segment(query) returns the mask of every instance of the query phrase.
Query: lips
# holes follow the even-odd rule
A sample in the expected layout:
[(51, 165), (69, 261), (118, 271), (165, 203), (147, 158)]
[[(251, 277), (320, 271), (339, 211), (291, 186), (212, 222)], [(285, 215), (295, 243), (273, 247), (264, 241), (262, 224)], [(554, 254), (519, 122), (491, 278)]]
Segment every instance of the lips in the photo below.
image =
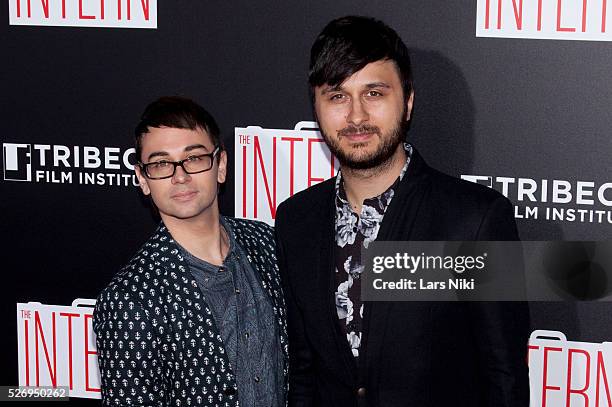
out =
[(339, 139), (346, 138), (350, 142), (360, 143), (366, 141), (372, 137), (380, 135), (380, 130), (377, 126), (371, 125), (364, 125), (360, 126), (350, 126), (342, 129), (337, 132)]
[(180, 201), (186, 201), (191, 199), (197, 195), (197, 191), (182, 191), (172, 194), (171, 197), (172, 199)]
[(369, 132), (365, 133), (357, 133), (345, 134), (344, 137), (353, 142), (361, 142), (366, 140), (375, 135), (376, 133), (372, 132)]

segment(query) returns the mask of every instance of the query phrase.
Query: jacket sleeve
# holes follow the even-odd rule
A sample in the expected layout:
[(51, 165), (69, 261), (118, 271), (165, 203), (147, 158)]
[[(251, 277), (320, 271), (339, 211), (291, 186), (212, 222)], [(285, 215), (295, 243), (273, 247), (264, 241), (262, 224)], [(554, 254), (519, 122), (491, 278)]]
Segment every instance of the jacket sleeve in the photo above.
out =
[(289, 357), (290, 361), (289, 380), (288, 405), (292, 407), (301, 407), (314, 406), (314, 382), (313, 355), (306, 334), (302, 314), (294, 297), (291, 285), (285, 250), (283, 243), (285, 235), (284, 230), (285, 225), (284, 208), (282, 204), (278, 207), (275, 225), (277, 255), (287, 310), (287, 319), (289, 343)]
[[(529, 407), (529, 385), (527, 361), (527, 350), (529, 334), (529, 309), (526, 302), (503, 302), (473, 302), (469, 304), (472, 312), (472, 319), (475, 340), (479, 349), (480, 380), (483, 384), (482, 405), (489, 407)], [(512, 241), (519, 240), (511, 203), (505, 198), (500, 196), (490, 206), (482, 221), (476, 240), (487, 241)], [(518, 270), (516, 278), (523, 278), (522, 270)]]
[(110, 285), (99, 295), (94, 313), (93, 325), (96, 336), (98, 359), (100, 369), (102, 404), (106, 406), (169, 406), (168, 391), (163, 374), (164, 368), (160, 350), (161, 344), (151, 323), (139, 302), (131, 298), (129, 294), (115, 285)]

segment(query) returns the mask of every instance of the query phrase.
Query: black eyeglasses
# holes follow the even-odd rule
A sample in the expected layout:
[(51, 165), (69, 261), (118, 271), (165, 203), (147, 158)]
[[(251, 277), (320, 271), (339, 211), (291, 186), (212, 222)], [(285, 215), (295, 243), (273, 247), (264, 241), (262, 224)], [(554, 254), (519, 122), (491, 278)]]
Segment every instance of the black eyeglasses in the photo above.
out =
[(140, 163), (138, 164), (148, 179), (163, 179), (173, 177), (176, 171), (177, 166), (179, 166), (188, 174), (194, 174), (204, 172), (210, 170), (213, 165), (215, 155), (220, 151), (220, 147), (216, 146), (214, 150), (210, 153), (190, 156), (180, 161), (173, 161), (163, 160), (146, 163)]

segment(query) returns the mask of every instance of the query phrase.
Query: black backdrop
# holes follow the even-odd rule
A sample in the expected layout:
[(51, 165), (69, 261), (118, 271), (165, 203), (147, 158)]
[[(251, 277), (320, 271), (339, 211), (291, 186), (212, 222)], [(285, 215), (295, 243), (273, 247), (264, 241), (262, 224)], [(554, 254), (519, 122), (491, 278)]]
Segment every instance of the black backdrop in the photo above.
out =
[[(144, 106), (159, 95), (178, 94), (194, 97), (217, 118), (232, 158), (234, 128), (251, 125), (290, 130), (299, 120), (313, 120), (306, 83), (309, 48), (316, 34), (332, 18), (348, 14), (370, 15), (384, 20), (398, 31), (412, 51), (416, 93), (415, 108), (409, 139), (418, 147), (429, 163), (452, 175), (473, 174), (550, 180), (589, 181), (598, 186), (612, 181), (610, 159), (612, 144), (609, 132), (612, 83), (608, 78), (612, 57), (609, 42), (507, 39), (475, 37), (476, 1), (289, 1), (159, 1), (157, 29), (118, 29), (28, 26), (9, 26), (8, 7), (0, 7), (3, 64), (1, 110), (3, 127), (1, 143), (16, 143), (130, 148), (133, 128)], [(17, 384), (15, 303), (35, 300), (45, 304), (69, 305), (74, 298), (93, 298), (149, 235), (156, 223), (134, 186), (61, 184), (1, 180), (1, 197), (4, 331), (0, 384)], [(612, 340), (611, 307), (604, 303), (535, 304), (532, 313), (534, 328), (564, 331), (572, 340), (594, 342)], [(523, 240), (608, 240), (612, 231), (611, 223), (517, 219)], [(234, 214), (234, 184), (231, 176), (221, 201), (222, 213)], [(597, 201), (592, 207), (574, 203), (557, 207), (611, 210)], [(83, 399), (73, 399), (71, 404), (88, 403)]]

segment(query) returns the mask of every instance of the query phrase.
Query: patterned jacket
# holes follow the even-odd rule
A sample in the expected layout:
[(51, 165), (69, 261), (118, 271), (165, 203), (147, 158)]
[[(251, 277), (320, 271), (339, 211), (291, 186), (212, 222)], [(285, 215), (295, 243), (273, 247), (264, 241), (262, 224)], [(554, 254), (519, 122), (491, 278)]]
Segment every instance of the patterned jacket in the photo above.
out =
[[(195, 405), (218, 406), (238, 406), (236, 376), (232, 370), (212, 313), (169, 231), (162, 223), (154, 234), (102, 292), (98, 297), (93, 321), (97, 344), (102, 386), (103, 405), (190, 406)], [(285, 394), (287, 389), (288, 353), (285, 305), (278, 273), (272, 228), (266, 224), (241, 219), (225, 218), (234, 231), (237, 243), (242, 247), (255, 271), (261, 276), (262, 286), (271, 298), (280, 334), (280, 342), (284, 358)]]

